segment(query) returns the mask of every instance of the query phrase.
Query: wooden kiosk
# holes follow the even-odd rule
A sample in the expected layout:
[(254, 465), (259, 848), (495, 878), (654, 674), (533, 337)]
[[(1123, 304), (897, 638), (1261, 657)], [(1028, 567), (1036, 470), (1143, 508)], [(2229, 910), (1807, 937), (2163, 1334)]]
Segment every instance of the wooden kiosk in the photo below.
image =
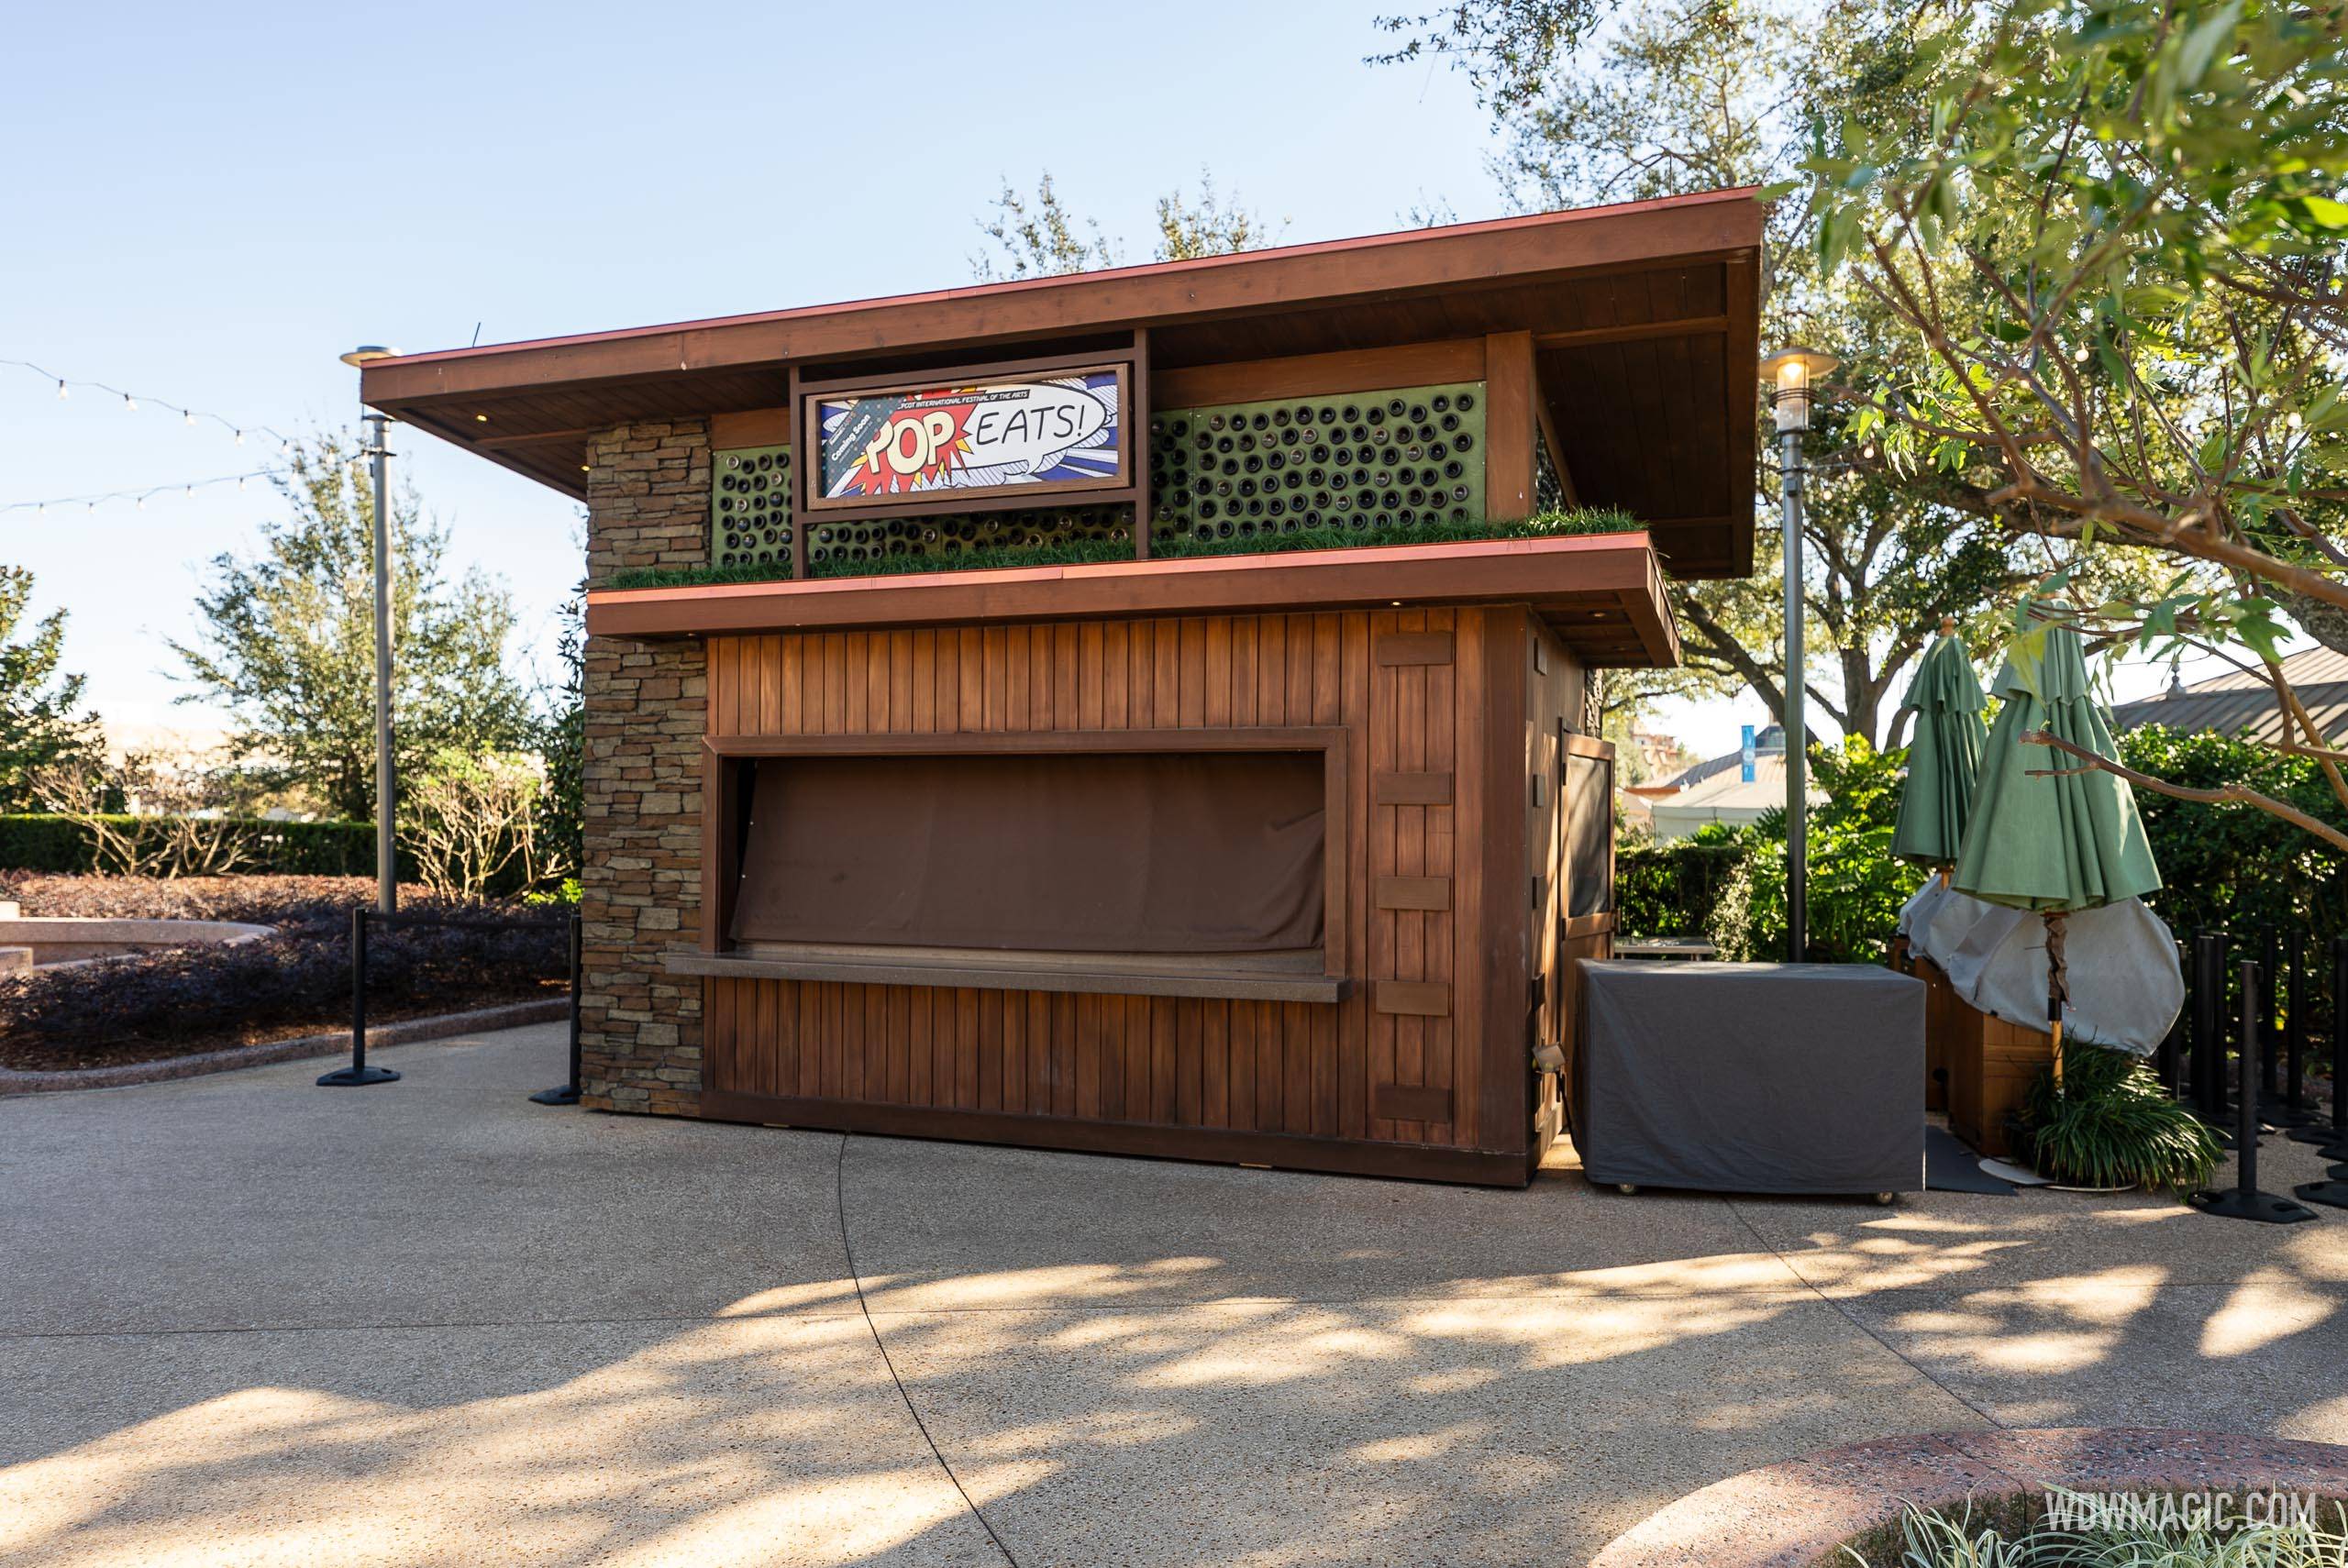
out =
[[(1556, 1062), (1571, 1046), (1571, 957), (1605, 955), (1611, 929), (1611, 769), (1586, 672), (1677, 658), (1662, 579), (1750, 570), (1760, 205), (1735, 192), (661, 327), (392, 359), (365, 369), (367, 403), (585, 501), (589, 517), (585, 1098), (604, 1109), (1521, 1186), (1560, 1124)], [(1619, 508), (1638, 529), (1491, 530), (1491, 523), (1566, 508)]]

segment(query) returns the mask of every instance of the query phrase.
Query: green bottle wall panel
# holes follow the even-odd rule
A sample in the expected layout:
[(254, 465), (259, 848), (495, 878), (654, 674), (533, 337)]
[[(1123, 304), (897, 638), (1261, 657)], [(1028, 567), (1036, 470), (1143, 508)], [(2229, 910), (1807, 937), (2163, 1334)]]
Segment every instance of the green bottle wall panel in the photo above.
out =
[(792, 464), (789, 446), (719, 450), (713, 458), (712, 563), (721, 568), (772, 568), (775, 577), (791, 576), (792, 554), (788, 497)]
[[(1162, 411), (1152, 417), (1149, 459), (1154, 537), (1212, 541), (1325, 526), (1358, 528), (1476, 521), (1484, 517), (1484, 386), (1479, 382)], [(1094, 505), (809, 523), (808, 560), (816, 573), (885, 571), (890, 559), (947, 556), (969, 550), (1131, 540), (1131, 507)], [(792, 535), (787, 504), (792, 462), (788, 446), (722, 450), (714, 456), (711, 553), (714, 565), (791, 575)]]
[(813, 523), (809, 530), (811, 570), (825, 576), (825, 569), (854, 574), (886, 571), (890, 560), (946, 556), (969, 550), (1008, 548), (1091, 541), (1131, 541), (1131, 508), (1126, 506), (1094, 506), (928, 514), (908, 517)]
[(1479, 382), (1164, 411), (1152, 418), (1152, 536), (1229, 538), (1324, 527), (1362, 527), (1479, 521), (1484, 515), (1484, 387)]
[[(816, 521), (808, 525), (808, 560), (814, 573), (883, 571), (889, 559), (939, 556), (974, 548), (1003, 548), (1080, 540), (1131, 541), (1131, 509), (1127, 506), (1095, 506), (927, 514), (903, 518)], [(784, 579), (792, 574), (792, 534), (787, 507), (792, 453), (788, 446), (721, 450), (714, 458), (711, 560), (721, 569), (754, 569)]]

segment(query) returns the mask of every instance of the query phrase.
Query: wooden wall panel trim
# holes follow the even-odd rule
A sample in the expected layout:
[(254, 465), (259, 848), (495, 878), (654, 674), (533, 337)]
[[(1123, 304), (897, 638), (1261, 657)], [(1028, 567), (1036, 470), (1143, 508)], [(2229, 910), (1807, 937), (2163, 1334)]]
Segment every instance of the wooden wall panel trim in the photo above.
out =
[(1448, 1016), (1452, 1008), (1451, 988), (1449, 984), (1385, 979), (1373, 981), (1371, 989), (1373, 1010), (1382, 1013), (1423, 1017)]
[(1167, 410), (1480, 381), (1485, 376), (1485, 345), (1480, 337), (1221, 364), (1158, 369), (1150, 379), (1151, 393), (1157, 407)]
[(1644, 532), (1246, 555), (643, 589), (595, 589), (587, 597), (587, 626), (596, 636), (632, 637), (803, 633), (820, 628), (1026, 624), (1151, 616), (1341, 613), (1392, 603), (1536, 604), (1574, 636), (1589, 628), (1606, 648), (1638, 647), (1639, 628), (1625, 625), (1619, 613), (1627, 601), (1662, 626), (1671, 620), (1650, 542)]
[(1532, 958), (1524, 868), (1526, 855), (1524, 778), (1528, 765), (1526, 615), (1521, 609), (1486, 611), (1482, 624), (1483, 723), (1474, 790), (1479, 801), (1480, 923), (1480, 1038), (1463, 1046), (1479, 1056), (1482, 1074), (1479, 1125), (1486, 1143), (1523, 1148), (1531, 1140), (1526, 990)]
[[(1375, 610), (742, 634), (713, 637), (708, 722), (712, 756), (921, 754), (973, 750), (1177, 750), (1268, 745), (1322, 750), (1329, 767), (1329, 966), (1358, 981), (1339, 1002), (977, 988), (960, 974), (709, 978), (714, 1027), (704, 1087), (716, 1093), (861, 1100), (882, 1108), (1459, 1149), (1510, 1148), (1514, 1131), (1483, 1126), (1486, 1036), (1468, 1016), (1484, 1002), (1477, 855), (1472, 853), (1486, 702), (1480, 688), (1486, 612), (1441, 607)], [(1397, 662), (1381, 655), (1447, 645), (1451, 663)], [(1380, 1084), (1425, 1092), (1379, 1100)], [(723, 783), (704, 801), (722, 812)]]
[[(1456, 765), (1456, 723), (1460, 702), (1456, 663), (1452, 668), (1426, 673), (1422, 767), (1430, 770), (1448, 770)], [(1434, 803), (1419, 812), (1423, 831), (1420, 872), (1429, 879), (1450, 881), (1456, 860), (1455, 806)], [(1456, 959), (1454, 917), (1447, 896), (1444, 910), (1425, 911), (1421, 921), (1427, 977), (1454, 984), (1456, 1000), (1459, 973)], [(1425, 1083), (1447, 1090), (1461, 1080), (1460, 1035), (1454, 1018), (1446, 1017), (1426, 1024), (1428, 1046)], [(1472, 1118), (1460, 1118), (1456, 1092), (1443, 1120), (1426, 1124), (1427, 1142), (1452, 1143), (1472, 1142)], [(1439, 608), (1427, 613), (1427, 627), (1456, 638), (1457, 612)]]
[(1376, 1115), (1398, 1121), (1443, 1124), (1452, 1121), (1452, 1091), (1446, 1088), (1412, 1084), (1380, 1084), (1372, 1090)]
[(788, 406), (710, 415), (709, 436), (711, 449), (720, 451), (731, 448), (791, 445), (791, 419)]
[(1452, 883), (1447, 876), (1384, 876), (1376, 878), (1373, 893), (1373, 907), (1382, 910), (1403, 910), (1427, 911), (1448, 911), (1452, 906)]
[(1448, 631), (1392, 632), (1379, 636), (1374, 642), (1373, 656), (1379, 665), (1389, 667), (1445, 665), (1453, 663), (1453, 636)]
[(1373, 803), (1379, 805), (1443, 805), (1451, 803), (1454, 796), (1453, 774), (1430, 772), (1406, 773), (1389, 771), (1372, 775)]
[(1492, 335), (1486, 339), (1487, 417), (1485, 444), (1487, 514), (1495, 521), (1529, 516), (1534, 509), (1537, 432), (1534, 410), (1537, 388), (1533, 337), (1529, 331)]

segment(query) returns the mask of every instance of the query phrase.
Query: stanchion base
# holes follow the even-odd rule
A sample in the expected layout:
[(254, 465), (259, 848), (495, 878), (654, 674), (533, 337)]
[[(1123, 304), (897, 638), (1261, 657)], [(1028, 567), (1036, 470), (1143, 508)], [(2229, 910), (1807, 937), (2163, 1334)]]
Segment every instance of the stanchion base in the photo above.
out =
[(2315, 1220), (2314, 1212), (2297, 1202), (2261, 1191), (2243, 1192), (2237, 1187), (2221, 1190), (2191, 1193), (2185, 1201), (2197, 1209), (2210, 1215), (2270, 1223), (2289, 1223)]
[(565, 1085), (536, 1092), (527, 1098), (534, 1103), (551, 1106), (570, 1106), (580, 1103), (580, 1094), (576, 1085)]
[(346, 1067), (324, 1074), (316, 1080), (318, 1087), (360, 1087), (400, 1080), (401, 1073), (392, 1069), (371, 1066), (363, 1068)]
[(2285, 1135), (2291, 1141), (2307, 1144), (2326, 1145), (2341, 1143), (2343, 1136), (2342, 1130), (2325, 1121), (2292, 1128)]
[(2335, 1179), (2300, 1184), (2293, 1188), (2295, 1196), (2304, 1201), (2348, 1209), (2348, 1180)]

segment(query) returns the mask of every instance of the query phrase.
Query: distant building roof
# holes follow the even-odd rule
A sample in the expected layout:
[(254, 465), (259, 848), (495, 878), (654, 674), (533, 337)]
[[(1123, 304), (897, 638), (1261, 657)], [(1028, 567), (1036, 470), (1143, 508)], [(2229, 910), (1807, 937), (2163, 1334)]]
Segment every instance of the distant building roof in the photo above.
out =
[[(1693, 765), (1667, 781), (1670, 787), (1684, 790), (1741, 766), (1742, 755), (1741, 749)], [(1782, 725), (1771, 724), (1758, 731), (1755, 737), (1756, 768), (1759, 758), (1774, 755), (1781, 758), (1786, 747)], [(1776, 777), (1782, 779), (1782, 764), (1780, 760)], [(1767, 777), (1757, 772), (1755, 777)]]
[[(1787, 802), (1786, 758), (1782, 748), (1756, 756), (1754, 781), (1743, 781), (1740, 771), (1732, 766), (1677, 794), (1653, 799), (1651, 815), (1658, 841), (1666, 842), (1690, 834), (1705, 823), (1717, 823), (1733, 826), (1753, 823), (1767, 812), (1783, 809)], [(1813, 805), (1824, 803), (1826, 797), (1812, 781), (1805, 793)]]
[[(2223, 674), (2183, 687), (2174, 685), (2163, 696), (2115, 706), (2112, 714), (2115, 729), (2122, 731), (2157, 723), (2182, 731), (2207, 731), (2275, 744), (2283, 740), (2281, 719), (2273, 690), (2262, 672), (2230, 670)], [(2348, 728), (2348, 655), (2319, 646), (2288, 656), (2281, 662), (2284, 675), (2328, 742)]]

